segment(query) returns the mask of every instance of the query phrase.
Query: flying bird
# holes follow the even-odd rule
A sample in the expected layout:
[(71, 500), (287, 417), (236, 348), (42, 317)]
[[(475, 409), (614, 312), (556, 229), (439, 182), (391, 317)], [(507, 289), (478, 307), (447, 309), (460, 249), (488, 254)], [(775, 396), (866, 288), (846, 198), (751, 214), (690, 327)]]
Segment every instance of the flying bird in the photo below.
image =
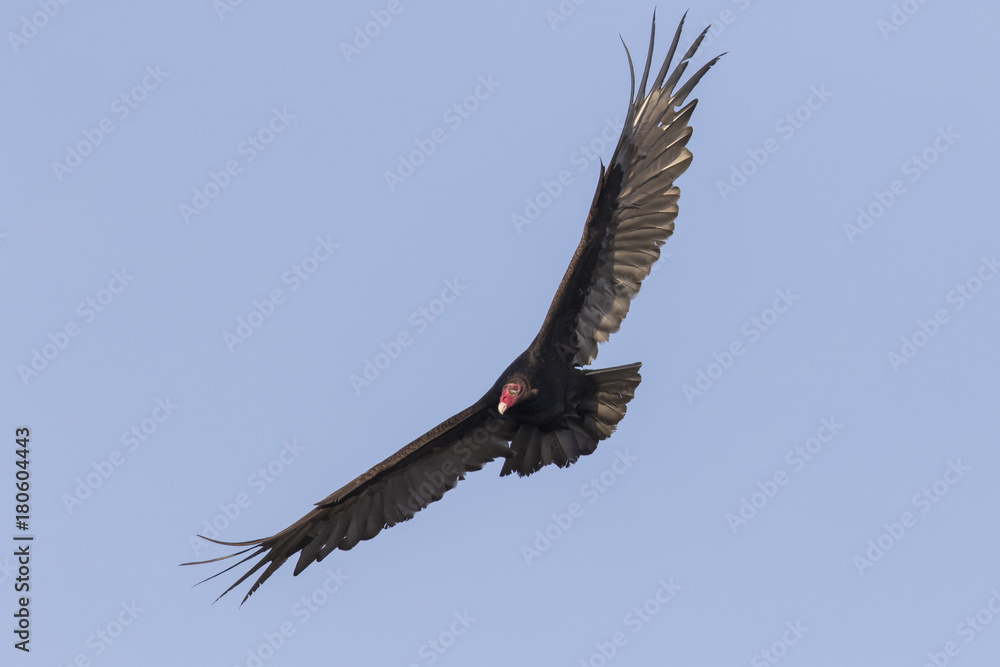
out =
[(681, 19), (663, 64), (646, 93), (652, 60), (655, 31), (655, 14), (646, 63), (636, 92), (634, 64), (626, 47), (632, 82), (628, 110), (622, 134), (609, 164), (601, 167), (598, 185), (581, 239), (536, 337), (477, 402), (435, 427), (321, 501), (302, 518), (272, 537), (242, 542), (210, 541), (243, 549), (227, 556), (185, 565), (206, 564), (250, 553), (212, 578), (259, 557), (219, 598), (264, 568), (244, 597), (243, 603), (288, 559), (298, 554), (293, 576), (338, 549), (348, 550), (437, 501), (464, 476), (498, 458), (504, 460), (500, 474), (526, 476), (551, 463), (564, 468), (596, 450), (598, 442), (609, 437), (622, 419), (640, 381), (640, 363), (601, 369), (586, 369), (597, 357), (598, 345), (617, 331), (674, 227), (680, 190), (673, 183), (688, 167), (693, 156), (686, 147), (692, 132), (689, 122), (698, 100), (686, 101), (693, 88), (720, 56), (710, 60), (681, 85), (680, 80), (708, 30), (702, 32), (670, 71), (685, 19)]

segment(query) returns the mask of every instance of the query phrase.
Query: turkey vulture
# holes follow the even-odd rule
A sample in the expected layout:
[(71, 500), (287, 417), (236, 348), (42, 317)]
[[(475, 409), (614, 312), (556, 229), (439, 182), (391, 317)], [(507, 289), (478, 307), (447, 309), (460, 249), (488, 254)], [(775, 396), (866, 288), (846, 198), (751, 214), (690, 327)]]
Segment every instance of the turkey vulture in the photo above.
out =
[(528, 475), (551, 463), (564, 468), (596, 449), (598, 442), (610, 436), (622, 418), (640, 380), (640, 362), (606, 369), (582, 369), (595, 361), (598, 345), (619, 329), (640, 286), (660, 254), (660, 247), (673, 231), (680, 191), (673, 183), (687, 168), (693, 155), (685, 147), (693, 131), (688, 124), (697, 102), (686, 98), (718, 57), (705, 64), (681, 86), (679, 81), (708, 30), (701, 32), (673, 70), (669, 71), (685, 19), (680, 22), (664, 62), (646, 95), (655, 35), (655, 14), (647, 59), (636, 94), (634, 65), (626, 47), (632, 82), (630, 101), (622, 134), (608, 167), (602, 164), (598, 185), (580, 242), (535, 339), (477, 402), (435, 427), (320, 502), (301, 519), (272, 537), (244, 542), (210, 541), (243, 549), (227, 556), (191, 564), (209, 563), (252, 552), (213, 578), (251, 559), (261, 556), (221, 597), (264, 567), (243, 602), (288, 559), (298, 553), (294, 576), (337, 549), (346, 550), (411, 517), (454, 487), (459, 479), (499, 457), (505, 461), (499, 475)]

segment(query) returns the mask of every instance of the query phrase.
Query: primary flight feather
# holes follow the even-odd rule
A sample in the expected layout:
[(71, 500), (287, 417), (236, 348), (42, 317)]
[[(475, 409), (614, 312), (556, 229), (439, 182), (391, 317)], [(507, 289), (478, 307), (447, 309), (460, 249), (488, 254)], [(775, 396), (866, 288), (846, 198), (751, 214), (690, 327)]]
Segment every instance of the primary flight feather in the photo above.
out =
[(297, 554), (294, 576), (337, 549), (346, 550), (413, 515), (439, 498), (461, 478), (499, 457), (505, 460), (500, 475), (528, 475), (551, 463), (563, 468), (595, 450), (599, 441), (609, 437), (622, 418), (640, 380), (640, 362), (606, 369), (582, 369), (596, 359), (599, 344), (618, 331), (643, 281), (660, 255), (660, 247), (673, 232), (680, 190), (673, 183), (687, 169), (692, 157), (686, 146), (692, 132), (688, 124), (697, 102), (686, 100), (692, 89), (719, 57), (710, 60), (681, 85), (683, 74), (706, 34), (704, 30), (670, 71), (685, 20), (680, 22), (664, 61), (647, 94), (655, 33), (655, 15), (647, 59), (637, 90), (631, 57), (626, 48), (632, 79), (630, 102), (622, 133), (610, 163), (602, 169), (582, 238), (535, 339), (477, 402), (437, 426), (323, 500), (297, 522), (271, 537), (243, 542), (210, 541), (244, 550), (218, 558), (184, 565), (209, 563), (251, 553), (211, 578), (260, 556), (220, 597), (260, 571), (243, 602), (287, 560)]

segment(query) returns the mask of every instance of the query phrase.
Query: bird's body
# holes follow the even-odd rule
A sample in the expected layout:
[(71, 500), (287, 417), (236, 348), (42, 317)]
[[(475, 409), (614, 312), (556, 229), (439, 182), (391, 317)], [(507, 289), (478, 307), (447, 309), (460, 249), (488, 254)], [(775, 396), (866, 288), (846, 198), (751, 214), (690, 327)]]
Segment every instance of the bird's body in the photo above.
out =
[(523, 422), (543, 425), (562, 417), (578, 397), (581, 388), (583, 371), (557, 362), (551, 356), (540, 354), (538, 350), (529, 347), (511, 363), (500, 376), (494, 386), (485, 395), (492, 398), (499, 396), (504, 384), (517, 375), (525, 378), (527, 386), (537, 390), (538, 394), (529, 400), (523, 400), (518, 404), (517, 418)]
[(609, 437), (622, 418), (640, 380), (638, 363), (606, 369), (585, 369), (597, 355), (597, 346), (618, 330), (640, 286), (660, 254), (659, 248), (673, 231), (680, 191), (673, 183), (692, 160), (686, 145), (692, 131), (687, 124), (697, 101), (686, 102), (688, 93), (717, 59), (710, 61), (674, 90), (705, 34), (697, 38), (668, 77), (668, 71), (680, 37), (683, 20), (647, 96), (645, 89), (652, 61), (653, 35), (637, 96), (633, 71), (633, 89), (622, 135), (608, 168), (603, 167), (582, 238), (536, 337), (477, 402), (437, 426), (318, 503), (309, 514), (272, 537), (245, 542), (218, 542), (246, 549), (214, 561), (252, 551), (235, 565), (258, 556), (262, 557), (222, 595), (264, 567), (244, 601), (289, 558), (298, 553), (294, 575), (337, 549), (347, 550), (435, 502), (461, 478), (497, 458), (505, 460), (500, 475), (528, 475), (551, 463), (563, 468), (595, 450), (599, 441)]

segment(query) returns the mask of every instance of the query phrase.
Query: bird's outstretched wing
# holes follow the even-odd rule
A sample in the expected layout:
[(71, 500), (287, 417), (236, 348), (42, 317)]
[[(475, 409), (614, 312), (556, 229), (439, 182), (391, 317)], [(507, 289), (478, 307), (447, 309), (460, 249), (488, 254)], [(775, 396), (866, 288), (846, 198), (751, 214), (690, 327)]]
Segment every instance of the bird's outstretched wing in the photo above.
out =
[(220, 558), (183, 564), (188, 565), (211, 563), (252, 552), (231, 566), (207, 579), (211, 579), (259, 556), (259, 560), (220, 596), (224, 595), (266, 566), (246, 595), (243, 602), (289, 558), (300, 553), (293, 574), (298, 574), (314, 561), (320, 561), (335, 549), (349, 550), (362, 540), (371, 539), (383, 529), (412, 518), (415, 513), (440, 498), (469, 472), (477, 470), (496, 458), (509, 456), (508, 443), (514, 435), (511, 423), (502, 420), (484, 399), (442, 423), (318, 503), (314, 509), (286, 529), (268, 538), (243, 542), (212, 541), (226, 546), (246, 547), (240, 551)]
[[(629, 108), (623, 133), (609, 166), (602, 171), (584, 234), (536, 339), (526, 353), (555, 350), (564, 362), (578, 366), (588, 365), (597, 355), (597, 344), (619, 329), (632, 300), (659, 255), (659, 247), (672, 232), (679, 191), (673, 184), (692, 159), (686, 145), (691, 133), (688, 123), (696, 101), (685, 103), (688, 94), (717, 58), (709, 62), (675, 90), (691, 58), (705, 36), (703, 31), (667, 78), (683, 25), (682, 19), (664, 63), (647, 96), (645, 89), (652, 61), (653, 37), (637, 95), (633, 71)], [(469, 471), (477, 470), (496, 458), (512, 456), (509, 444), (516, 434), (516, 421), (502, 419), (489, 401), (497, 396), (489, 393), (473, 406), (450, 418), (320, 502), (301, 519), (272, 537), (244, 542), (217, 542), (222, 545), (245, 548), (234, 554), (192, 564), (210, 563), (250, 553), (215, 577), (249, 560), (258, 559), (222, 596), (262, 569), (244, 601), (288, 559), (298, 553), (295, 575), (336, 549), (346, 550), (411, 516), (439, 498)]]
[(680, 22), (665, 60), (647, 95), (645, 91), (652, 61), (655, 26), (655, 15), (646, 64), (636, 95), (634, 69), (626, 46), (632, 78), (632, 90), (623, 132), (609, 166), (603, 167), (583, 236), (560, 285), (533, 346), (537, 349), (556, 350), (566, 362), (578, 366), (588, 366), (597, 356), (598, 344), (617, 332), (645, 278), (660, 255), (660, 247), (673, 231), (680, 191), (673, 183), (687, 168), (693, 155), (685, 148), (692, 131), (688, 123), (697, 101), (685, 102), (692, 89), (719, 57), (713, 58), (678, 88), (680, 80), (708, 30), (703, 31), (668, 75), (685, 20)]

